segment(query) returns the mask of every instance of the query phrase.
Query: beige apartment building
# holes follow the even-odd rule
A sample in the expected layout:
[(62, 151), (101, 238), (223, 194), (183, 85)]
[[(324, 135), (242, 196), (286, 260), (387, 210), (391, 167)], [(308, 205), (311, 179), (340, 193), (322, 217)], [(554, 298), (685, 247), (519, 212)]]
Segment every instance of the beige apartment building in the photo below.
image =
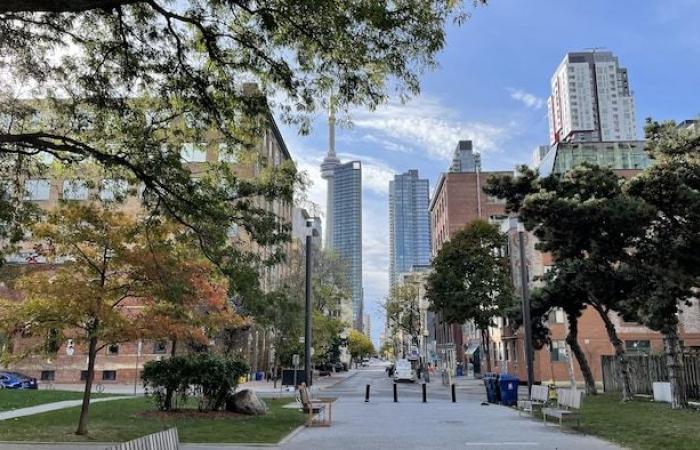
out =
[[(219, 134), (212, 130), (203, 133), (202, 142), (181, 144), (180, 156), (191, 171), (194, 178), (207, 172), (209, 163), (229, 163), (232, 170), (241, 177), (257, 177), (262, 169), (261, 161), (277, 166), (292, 159), (275, 121), (270, 115), (268, 126), (253, 149), (256, 158), (237, 160)], [(128, 193), (125, 200), (119, 207), (131, 214), (138, 215), (142, 213), (139, 197), (143, 191), (140, 186), (130, 186), (124, 180), (112, 179), (100, 179), (87, 183), (82, 178), (32, 178), (25, 181), (26, 198), (45, 210), (51, 210), (61, 201), (90, 201), (97, 198), (105, 202), (113, 201), (117, 196)], [(95, 383), (105, 383), (140, 384), (139, 373), (145, 362), (163, 357), (171, 353), (171, 342), (152, 342), (139, 340), (105, 347), (98, 355), (96, 363)], [(55, 355), (33, 356), (11, 365), (11, 368), (35, 377), (46, 383), (77, 383), (86, 377), (87, 361), (85, 354), (70, 341), (63, 344)], [(269, 332), (254, 326), (240, 332), (236, 343), (237, 351), (250, 363), (252, 371), (269, 369), (273, 354)], [(25, 242), (17, 253), (8, 257), (8, 265), (2, 270), (18, 273), (24, 270), (40, 270), (43, 263), (34, 252), (31, 242)], [(255, 200), (257, 206), (275, 213), (283, 224), (292, 225), (292, 205), (278, 200), (270, 201), (259, 198)], [(262, 269), (260, 280), (264, 290), (275, 288), (288, 271), (285, 263)], [(235, 224), (231, 224), (228, 237), (245, 248), (266, 255), (270, 250), (254, 243), (246, 232)], [(19, 294), (8, 289), (3, 282), (0, 286), (0, 296), (19, 298)], [(22, 339), (11, 339), (9, 351), (22, 349)]]

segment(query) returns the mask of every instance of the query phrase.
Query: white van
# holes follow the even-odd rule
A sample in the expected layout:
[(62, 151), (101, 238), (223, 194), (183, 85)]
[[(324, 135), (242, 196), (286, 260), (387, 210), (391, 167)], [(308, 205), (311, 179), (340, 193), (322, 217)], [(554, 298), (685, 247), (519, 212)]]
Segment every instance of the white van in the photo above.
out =
[(396, 362), (394, 372), (394, 381), (407, 380), (415, 383), (415, 372), (412, 368), (411, 363), (405, 359), (401, 359)]

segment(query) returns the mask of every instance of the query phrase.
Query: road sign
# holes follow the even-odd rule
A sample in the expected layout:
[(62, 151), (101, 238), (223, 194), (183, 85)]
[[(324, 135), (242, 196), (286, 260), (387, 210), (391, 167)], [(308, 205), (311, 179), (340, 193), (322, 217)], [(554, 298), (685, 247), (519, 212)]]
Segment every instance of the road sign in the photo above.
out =
[(295, 368), (299, 366), (300, 360), (300, 358), (298, 354), (294, 354), (292, 358), (292, 363)]

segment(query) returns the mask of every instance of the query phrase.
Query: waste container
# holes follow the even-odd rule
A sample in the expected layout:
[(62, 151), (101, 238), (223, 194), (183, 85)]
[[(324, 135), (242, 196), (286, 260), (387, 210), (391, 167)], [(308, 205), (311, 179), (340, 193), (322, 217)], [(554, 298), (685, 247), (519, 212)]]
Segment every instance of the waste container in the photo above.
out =
[(459, 365), (458, 365), (456, 369), (456, 375), (457, 377), (461, 377), (465, 375), (464, 374), (463, 366)]
[(485, 387), (487, 396), (487, 401), (490, 403), (497, 403), (499, 400), (499, 396), (498, 375), (494, 373), (485, 373), (483, 377)]
[(519, 378), (509, 374), (501, 374), (499, 381), (500, 395), (500, 401), (501, 405), (511, 406), (516, 405), (518, 400), (518, 396)]
[(264, 372), (262, 371), (258, 371), (257, 373), (256, 371), (255, 377), (256, 381), (260, 381), (264, 379)]

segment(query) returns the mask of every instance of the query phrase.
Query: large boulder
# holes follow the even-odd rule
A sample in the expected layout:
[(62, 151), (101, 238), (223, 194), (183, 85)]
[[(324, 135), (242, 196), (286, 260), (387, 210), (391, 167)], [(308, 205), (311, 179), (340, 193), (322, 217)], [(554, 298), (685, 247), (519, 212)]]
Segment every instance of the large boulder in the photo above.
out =
[(267, 412), (267, 406), (255, 393), (255, 392), (249, 389), (245, 389), (238, 392), (229, 398), (226, 403), (226, 410), (247, 415), (265, 415)]

